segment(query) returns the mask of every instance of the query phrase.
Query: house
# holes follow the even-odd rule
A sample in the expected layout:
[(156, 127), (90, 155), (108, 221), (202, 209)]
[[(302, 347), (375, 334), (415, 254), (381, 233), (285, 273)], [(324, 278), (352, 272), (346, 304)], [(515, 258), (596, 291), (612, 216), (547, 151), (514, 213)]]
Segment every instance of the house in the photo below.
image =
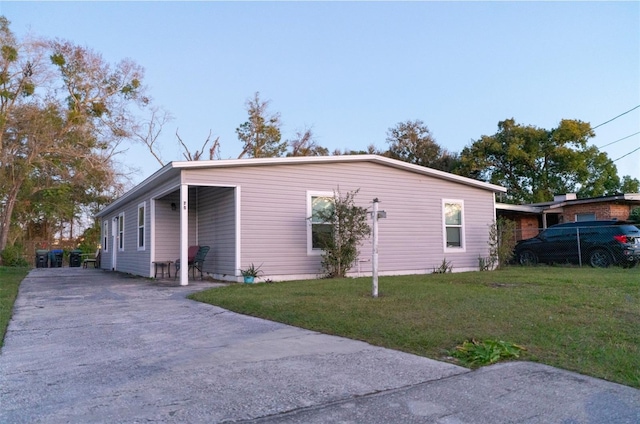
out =
[[(241, 281), (240, 269), (254, 263), (262, 266), (263, 278), (275, 281), (316, 278), (322, 275), (321, 251), (314, 243), (314, 232), (322, 230), (322, 224), (310, 219), (314, 207), (323, 207), (334, 195), (335, 189), (343, 193), (357, 190), (356, 203), (371, 210), (373, 199), (378, 197), (380, 210), (384, 210), (388, 218), (380, 220), (378, 233), (379, 275), (429, 273), (446, 259), (455, 271), (478, 270), (478, 258), (488, 256), (489, 227), (495, 219), (495, 193), (507, 191), (502, 187), (376, 155), (351, 155), (347, 156), (303, 157), (174, 162), (168, 164), (98, 213), (102, 228), (102, 268), (150, 277), (155, 273), (154, 262), (180, 260), (185, 263), (190, 245), (211, 246), (204, 264), (204, 272), (217, 280)], [(350, 275), (371, 274), (371, 240), (365, 240), (361, 245), (359, 262)], [(180, 267), (180, 284), (188, 284), (187, 268)]]
[(558, 223), (593, 220), (608, 220), (613, 219), (628, 220), (632, 210), (640, 206), (640, 193), (632, 193), (611, 195), (579, 199), (575, 193), (554, 196), (554, 201), (523, 205), (513, 205), (498, 203), (496, 205), (498, 217), (504, 217), (515, 221), (517, 230), (516, 238), (520, 240), (536, 236), (541, 229)]

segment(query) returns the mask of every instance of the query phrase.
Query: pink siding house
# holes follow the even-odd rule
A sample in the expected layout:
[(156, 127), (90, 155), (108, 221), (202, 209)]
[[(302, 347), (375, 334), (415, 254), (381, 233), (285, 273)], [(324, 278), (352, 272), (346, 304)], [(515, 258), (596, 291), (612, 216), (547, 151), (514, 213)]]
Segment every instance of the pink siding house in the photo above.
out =
[[(495, 193), (507, 191), (502, 187), (376, 155), (278, 158), (183, 162), (172, 162), (96, 214), (102, 225), (102, 268), (150, 277), (155, 273), (154, 262), (182, 260), (186, 264), (188, 246), (205, 245), (211, 247), (204, 264), (204, 272), (215, 279), (242, 282), (240, 270), (252, 263), (262, 264), (263, 278), (277, 281), (322, 277), (321, 250), (314, 246), (312, 210), (318, 198), (332, 197), (337, 188), (343, 193), (359, 189), (355, 202), (370, 209), (374, 198), (379, 199), (379, 208), (387, 213), (387, 219), (380, 220), (378, 230), (378, 275), (390, 275), (430, 273), (446, 259), (456, 271), (478, 270), (478, 257), (488, 255), (489, 226), (495, 219)], [(372, 240), (365, 240), (361, 246), (358, 265), (352, 269), (351, 275), (371, 275)], [(187, 268), (182, 266), (178, 277), (181, 284), (188, 284)]]

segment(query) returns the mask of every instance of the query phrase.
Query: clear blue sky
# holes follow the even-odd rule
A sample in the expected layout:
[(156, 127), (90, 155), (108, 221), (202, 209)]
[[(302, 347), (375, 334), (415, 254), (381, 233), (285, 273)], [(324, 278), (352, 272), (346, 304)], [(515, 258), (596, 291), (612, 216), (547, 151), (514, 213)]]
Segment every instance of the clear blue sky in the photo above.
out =
[[(0, 2), (0, 12), (12, 22), (11, 28), (19, 37), (28, 33), (66, 39), (95, 50), (111, 63), (129, 57), (146, 69), (146, 83), (155, 102), (169, 110), (175, 117), (161, 136), (162, 156), (166, 161), (182, 159), (175, 135), (176, 129), (192, 150), (200, 148), (210, 130), (220, 141), (222, 158), (236, 158), (242, 149), (234, 131), (246, 118), (245, 102), (256, 90), (270, 103), (270, 110), (282, 114), (283, 138), (291, 138), (297, 129), (311, 126), (320, 144), (330, 149), (364, 150), (371, 143), (384, 150), (387, 130), (401, 121), (422, 119), (441, 146), (457, 152), (481, 136), (495, 134), (498, 121), (514, 117), (518, 123), (553, 129), (562, 118), (583, 120), (596, 126), (640, 104), (640, 2), (137, 2)], [(640, 149), (639, 133), (602, 149), (613, 159), (629, 155), (615, 162), (620, 176), (627, 175), (640, 179)], [(598, 128), (592, 143), (599, 147), (640, 131), (640, 108)], [(144, 149), (133, 147), (123, 160), (141, 170), (133, 179), (137, 183), (160, 167)]]

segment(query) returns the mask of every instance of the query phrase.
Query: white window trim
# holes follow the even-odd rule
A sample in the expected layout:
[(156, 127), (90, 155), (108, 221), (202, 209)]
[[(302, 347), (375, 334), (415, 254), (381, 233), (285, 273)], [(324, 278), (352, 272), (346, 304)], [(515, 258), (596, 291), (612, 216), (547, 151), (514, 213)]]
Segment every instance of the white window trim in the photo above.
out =
[(109, 243), (109, 222), (110, 221), (107, 220), (103, 221), (103, 227), (102, 225), (103, 231), (101, 240), (102, 244), (102, 249), (105, 253), (109, 251), (109, 247), (108, 249)]
[[(118, 247), (118, 251), (122, 252), (125, 251), (125, 245), (124, 241), (125, 233), (125, 229), (124, 220), (125, 216), (124, 212), (122, 212), (118, 215), (118, 219), (117, 226), (118, 224), (117, 231)], [(122, 231), (119, 230), (122, 228)]]
[[(138, 205), (137, 211), (136, 222), (136, 237), (137, 241), (136, 245), (138, 251), (144, 251), (146, 248), (146, 238), (144, 233), (146, 230), (146, 210), (147, 210), (145, 202), (143, 202)], [(142, 242), (144, 243), (140, 247), (140, 231), (141, 227), (143, 230), (143, 238)], [(143, 209), (143, 223), (144, 224), (140, 225), (140, 209)]]
[(322, 249), (313, 249), (312, 244), (312, 197), (326, 197), (335, 198), (335, 193), (332, 191), (306, 191), (306, 199), (307, 207), (306, 211), (307, 233), (307, 256), (318, 256), (322, 255), (323, 251)]
[[(445, 253), (459, 253), (466, 252), (465, 227), (465, 216), (464, 209), (465, 211), (464, 202), (462, 199), (442, 199), (442, 217), (443, 239), (443, 249)], [(460, 226), (461, 230), (461, 247), (447, 247), (447, 235), (446, 231), (447, 227), (446, 220), (446, 212), (445, 205), (448, 203), (456, 203), (461, 205), (461, 221), (462, 221)]]

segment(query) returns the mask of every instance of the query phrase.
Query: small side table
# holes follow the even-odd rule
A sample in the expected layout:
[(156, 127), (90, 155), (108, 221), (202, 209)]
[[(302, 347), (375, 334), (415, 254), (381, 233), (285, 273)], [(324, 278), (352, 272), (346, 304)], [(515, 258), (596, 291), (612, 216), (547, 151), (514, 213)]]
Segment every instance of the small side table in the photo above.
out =
[(171, 265), (174, 261), (153, 261), (154, 267), (154, 278), (157, 278), (158, 268), (159, 267), (160, 267), (162, 279), (163, 277), (164, 279), (165, 267), (167, 267), (168, 275), (169, 279), (171, 276)]

